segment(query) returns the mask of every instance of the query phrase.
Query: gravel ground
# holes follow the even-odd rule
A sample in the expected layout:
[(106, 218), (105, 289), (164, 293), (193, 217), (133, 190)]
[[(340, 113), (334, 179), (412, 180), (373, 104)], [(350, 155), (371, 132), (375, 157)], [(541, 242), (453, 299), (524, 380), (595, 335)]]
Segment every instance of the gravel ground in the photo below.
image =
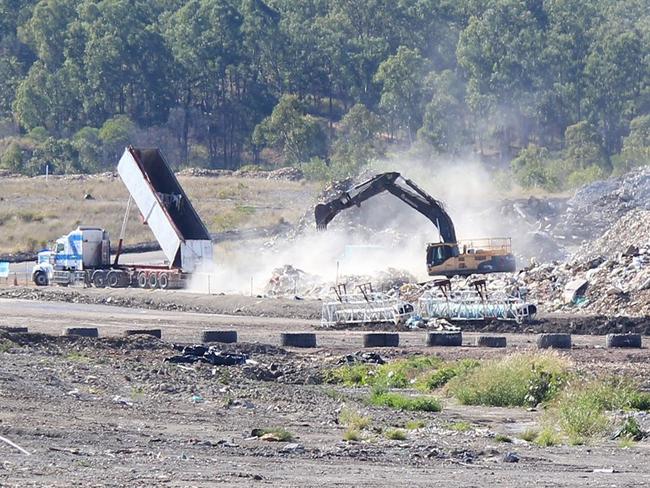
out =
[[(439, 482), (449, 486), (650, 486), (648, 440), (623, 450), (616, 441), (604, 440), (590, 446), (541, 448), (517, 439), (516, 434), (535, 424), (543, 413), (521, 409), (465, 407), (445, 398), (442, 413), (400, 412), (364, 404), (367, 391), (322, 384), (323, 373), (343, 356), (360, 350), (360, 331), (319, 331), (319, 349), (287, 350), (277, 347), (279, 331), (310, 329), (315, 321), (194, 313), (0, 299), (0, 325), (24, 325), (43, 333), (0, 336), (0, 434), (30, 452), (30, 457), (0, 442), (0, 486), (430, 486)], [(237, 366), (168, 363), (163, 360), (178, 353), (170, 342), (148, 337), (117, 337), (125, 328), (150, 328), (156, 324), (163, 329), (163, 338), (173, 342), (194, 342), (200, 330), (211, 327), (236, 329), (243, 343), (223, 347), (226, 352), (246, 353), (254, 363)], [(612, 374), (632, 374), (650, 387), (649, 350), (603, 350), (604, 337), (578, 336), (574, 338), (575, 348), (565, 353), (580, 368)], [(458, 348), (423, 348), (423, 331), (400, 334), (404, 347), (376, 350), (387, 359), (423, 352), (438, 354), (446, 359), (472, 357), (480, 359), (533, 348), (534, 335), (508, 334), (509, 346), (505, 351), (468, 346), (475, 334), (465, 334), (465, 346)], [(345, 442), (338, 418), (343, 404), (373, 418), (363, 442)], [(58, 337), (62, 326), (98, 325), (106, 337), (97, 339)], [(295, 436), (291, 442), (267, 442), (252, 436), (253, 428), (284, 427)], [(423, 427), (409, 432), (406, 441), (387, 440), (378, 430), (404, 426), (409, 419), (422, 421)], [(450, 426), (459, 420), (473, 424), (468, 432), (456, 432)], [(496, 442), (497, 432), (512, 437), (513, 443)], [(517, 454), (519, 463), (503, 462), (508, 451)]]

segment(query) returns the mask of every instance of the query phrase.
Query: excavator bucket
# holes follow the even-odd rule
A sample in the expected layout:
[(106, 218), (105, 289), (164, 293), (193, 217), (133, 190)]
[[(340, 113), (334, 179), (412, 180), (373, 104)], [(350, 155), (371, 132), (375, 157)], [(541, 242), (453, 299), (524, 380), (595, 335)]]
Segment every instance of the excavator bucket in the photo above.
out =
[(335, 216), (337, 212), (332, 210), (329, 205), (325, 204), (318, 204), (315, 208), (315, 216), (316, 226), (319, 231), (326, 230), (327, 226)]

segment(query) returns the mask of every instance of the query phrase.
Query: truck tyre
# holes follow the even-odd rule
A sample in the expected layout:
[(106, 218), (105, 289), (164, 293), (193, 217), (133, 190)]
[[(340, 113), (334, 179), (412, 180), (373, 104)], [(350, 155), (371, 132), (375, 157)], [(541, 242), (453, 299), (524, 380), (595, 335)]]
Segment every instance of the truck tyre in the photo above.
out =
[(363, 347), (399, 347), (399, 333), (389, 333), (379, 332), (377, 333), (367, 333), (363, 335)]
[(48, 280), (47, 275), (44, 271), (40, 270), (33, 275), (33, 279), (34, 283), (38, 286), (44, 286), (48, 285)]
[(316, 347), (316, 335), (313, 333), (281, 333), (281, 345), (286, 347), (307, 348), (312, 348)]
[(147, 288), (148, 282), (146, 273), (143, 271), (138, 274), (137, 279), (138, 286), (141, 288)]
[(158, 284), (161, 289), (165, 289), (169, 288), (169, 281), (170, 283), (169, 275), (166, 273), (161, 273), (158, 278)]
[(98, 270), (93, 273), (92, 278), (93, 285), (97, 288), (104, 288), (106, 285), (106, 274), (102, 271)]
[(431, 346), (454, 347), (462, 346), (462, 332), (446, 332), (431, 332), (427, 333), (426, 340), (426, 345), (431, 347)]
[(501, 348), (505, 348), (507, 343), (506, 337), (500, 336), (490, 336), (484, 335), (486, 336), (478, 336), (476, 339), (476, 346), (479, 347)]
[(537, 347), (540, 349), (552, 348), (559, 349), (570, 349), (572, 344), (571, 338), (571, 334), (561, 333), (548, 333), (544, 334), (540, 334), (537, 339)]
[(156, 273), (150, 273), (148, 280), (149, 287), (153, 289), (157, 288), (159, 283), (158, 276)]
[(606, 348), (642, 348), (642, 338), (640, 334), (608, 334), (606, 337)]
[(117, 271), (110, 271), (107, 276), (106, 281), (109, 287), (112, 288), (116, 288), (121, 287), (121, 272)]

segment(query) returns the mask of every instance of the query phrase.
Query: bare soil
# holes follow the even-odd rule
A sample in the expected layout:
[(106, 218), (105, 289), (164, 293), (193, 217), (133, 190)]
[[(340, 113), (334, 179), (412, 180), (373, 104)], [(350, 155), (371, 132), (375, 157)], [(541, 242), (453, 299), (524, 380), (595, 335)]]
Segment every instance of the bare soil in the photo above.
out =
[[(0, 325), (29, 326), (31, 334), (0, 333), (0, 434), (30, 452), (29, 456), (0, 441), (0, 486), (386, 486), (515, 486), (650, 486), (648, 440), (622, 450), (616, 441), (603, 439), (590, 446), (541, 448), (519, 439), (516, 435), (539, 422), (542, 411), (461, 406), (446, 398), (441, 413), (402, 412), (366, 405), (367, 390), (323, 384), (323, 374), (343, 357), (361, 349), (361, 331), (317, 331), (319, 348), (307, 350), (278, 348), (280, 331), (314, 330), (318, 322), (312, 319), (250, 316), (144, 309), (90, 304), (0, 299)], [(650, 385), (650, 354), (646, 348), (632, 351), (603, 349), (603, 336), (574, 336), (575, 348), (564, 353), (581, 369), (611, 374), (634, 374), (646, 387)], [(241, 343), (222, 347), (227, 352), (245, 353), (253, 363), (236, 366), (214, 366), (206, 364), (171, 364), (164, 359), (179, 353), (172, 343), (193, 343), (203, 329), (237, 329)], [(475, 334), (466, 333), (463, 348), (423, 348), (423, 331), (400, 333), (401, 347), (375, 350), (387, 360), (425, 352), (451, 359), (464, 357), (487, 358), (535, 347), (533, 334), (508, 334), (508, 349), (498, 350), (470, 346)], [(343, 405), (373, 418), (361, 442), (343, 442), (344, 427), (337, 422)], [(294, 434), (292, 442), (270, 442), (251, 436), (253, 429), (281, 427)], [(64, 326), (98, 326), (102, 338), (88, 339), (59, 336)], [(380, 430), (404, 426), (408, 420), (422, 420), (424, 427), (408, 431), (406, 441), (387, 440)], [(155, 327), (163, 329), (163, 341), (150, 337), (120, 337), (125, 329)], [(456, 432), (452, 427), (458, 420), (472, 424), (467, 432)], [(516, 453), (519, 463), (504, 463), (505, 453)], [(497, 432), (513, 439), (512, 443), (496, 442)]]

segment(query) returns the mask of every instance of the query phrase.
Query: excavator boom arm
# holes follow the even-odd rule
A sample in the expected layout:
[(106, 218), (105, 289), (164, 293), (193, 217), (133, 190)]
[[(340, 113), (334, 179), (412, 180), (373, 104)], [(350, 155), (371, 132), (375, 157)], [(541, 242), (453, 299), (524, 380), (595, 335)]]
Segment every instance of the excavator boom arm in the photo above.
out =
[(444, 243), (456, 243), (455, 229), (452, 220), (445, 210), (442, 203), (438, 201), (419, 188), (415, 183), (402, 177), (398, 172), (380, 174), (356, 186), (347, 192), (343, 193), (331, 201), (317, 205), (315, 211), (316, 222), (318, 229), (325, 229), (338, 213), (353, 206), (359, 206), (364, 201), (386, 190), (428, 218), (438, 229)]

